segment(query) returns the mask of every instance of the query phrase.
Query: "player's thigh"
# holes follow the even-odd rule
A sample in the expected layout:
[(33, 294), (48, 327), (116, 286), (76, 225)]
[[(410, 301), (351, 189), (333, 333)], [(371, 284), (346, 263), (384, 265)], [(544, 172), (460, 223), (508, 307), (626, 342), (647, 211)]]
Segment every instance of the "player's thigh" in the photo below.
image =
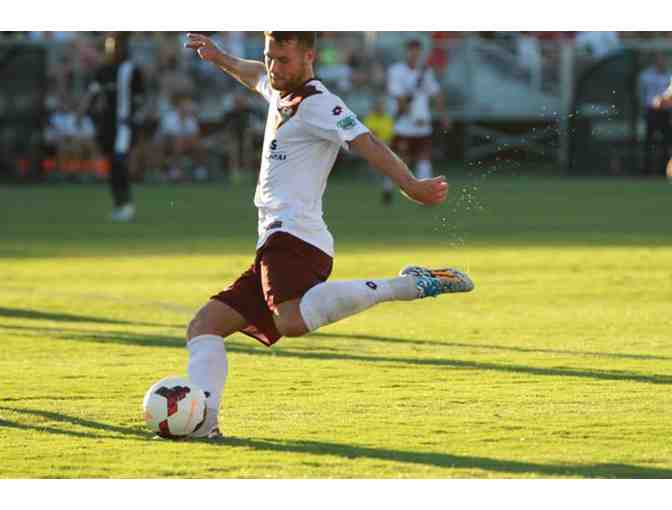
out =
[(333, 266), (333, 259), (321, 250), (289, 234), (283, 232), (274, 235), (268, 240), (260, 262), (260, 275), (264, 298), (268, 307), (273, 313), (273, 320), (279, 332), (284, 336), (299, 336), (306, 333), (304, 324), (300, 314), (298, 303), (301, 298), (309, 289), (327, 280), (331, 273)]
[(219, 301), (212, 299), (199, 310), (188, 326), (187, 337), (187, 341), (201, 335), (211, 334), (226, 337), (245, 328), (248, 324), (246, 319), (238, 312), (229, 305)]

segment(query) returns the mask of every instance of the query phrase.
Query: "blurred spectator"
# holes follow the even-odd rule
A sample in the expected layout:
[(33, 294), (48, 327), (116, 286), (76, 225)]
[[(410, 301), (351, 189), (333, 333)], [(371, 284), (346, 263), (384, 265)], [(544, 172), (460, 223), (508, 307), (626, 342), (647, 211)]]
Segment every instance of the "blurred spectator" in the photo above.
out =
[(72, 31), (30, 31), (29, 34), (29, 39), (33, 41), (45, 41), (59, 43), (64, 43), (69, 42), (73, 40), (77, 37), (78, 32)]
[(240, 31), (230, 31), (226, 32), (222, 32), (221, 36), (222, 40), (221, 49), (230, 54), (238, 56), (240, 58), (247, 58), (246, 41), (246, 32)]
[(519, 32), (515, 38), (517, 63), (529, 79), (531, 86), (536, 90), (541, 90), (542, 68), (542, 60), (541, 49), (539, 41), (535, 36), (528, 32)]
[(441, 32), (432, 32), (431, 38), (432, 46), (428, 57), (427, 64), (432, 67), (437, 75), (442, 75), (446, 68), (450, 60), (451, 53), (456, 43), (456, 39), (460, 36), (460, 32), (439, 31)]
[(317, 73), (321, 79), (340, 93), (347, 93), (352, 87), (352, 69), (348, 63), (351, 53), (345, 44), (343, 40), (339, 40), (339, 35), (335, 32), (324, 32), (320, 38), (318, 45)]
[(159, 72), (158, 113), (161, 116), (173, 109), (173, 100), (177, 97), (186, 96), (193, 97), (195, 92), (196, 87), (193, 79), (179, 67), (177, 52), (171, 51), (165, 54)]
[[(396, 122), (393, 148), (411, 169), (415, 166), (415, 176), (421, 179), (431, 178), (433, 174), (431, 159), (432, 147), (432, 111), (436, 112), (443, 126), (447, 128), (450, 122), (445, 114), (441, 89), (432, 69), (421, 63), (422, 45), (418, 39), (412, 39), (406, 43), (406, 60), (392, 65), (388, 71), (388, 93), (395, 101), (394, 109)], [(383, 186), (383, 204), (391, 204), (393, 184), (389, 178), (385, 178)], [(431, 101), (435, 103), (432, 109)]]
[(130, 152), (135, 142), (145, 99), (145, 84), (142, 74), (136, 65), (129, 58), (129, 32), (116, 32), (108, 35), (105, 39), (107, 63), (98, 70), (80, 107), (82, 111), (87, 111), (92, 104), (98, 115), (98, 138), (102, 149), (110, 162), (111, 171), (109, 181), (114, 203), (114, 208), (110, 217), (111, 221), (124, 222), (131, 221), (135, 215), (135, 207), (132, 200), (128, 161)]
[(592, 56), (598, 59), (607, 56), (608, 54), (621, 48), (621, 43), (618, 32), (612, 31), (588, 31), (586, 32), (578, 32), (575, 39), (577, 49), (584, 50)]
[(263, 114), (250, 106), (247, 94), (235, 94), (232, 109), (224, 115), (221, 126), (223, 138), (221, 145), (225, 150), (229, 164), (231, 179), (235, 182), (239, 182), (245, 174), (252, 174), (258, 158), (254, 143), (263, 136), (264, 124)]
[(391, 144), (394, 134), (394, 119), (387, 111), (385, 98), (379, 98), (371, 111), (364, 119), (364, 123), (376, 137), (388, 145)]
[[(670, 84), (670, 76), (664, 54), (658, 53), (654, 57), (654, 64), (643, 71), (639, 79), (639, 85), (640, 101), (645, 114), (646, 128), (644, 151), (644, 163), (643, 174), (648, 175), (660, 175), (664, 170), (670, 155), (669, 147), (672, 142), (671, 112), (669, 108), (657, 108), (656, 99), (667, 90)], [(655, 153), (660, 154), (655, 163), (651, 162)], [(658, 134), (662, 140), (662, 144), (657, 143), (656, 138)]]
[(93, 173), (95, 160), (98, 152), (95, 140), (96, 131), (90, 116), (78, 114), (72, 101), (66, 96), (62, 96), (57, 103), (56, 109), (50, 116), (45, 135), (45, 141), (55, 149), (58, 170), (65, 175), (71, 175), (80, 171), (86, 171)]
[(158, 140), (163, 158), (163, 163), (168, 179), (172, 181), (181, 181), (187, 176), (185, 166), (193, 163), (196, 167), (193, 172), (194, 180), (207, 180), (209, 176), (205, 164), (206, 154), (200, 138), (200, 127), (195, 112), (193, 100), (188, 96), (177, 96), (175, 100), (175, 109), (168, 112), (161, 119), (158, 134)]

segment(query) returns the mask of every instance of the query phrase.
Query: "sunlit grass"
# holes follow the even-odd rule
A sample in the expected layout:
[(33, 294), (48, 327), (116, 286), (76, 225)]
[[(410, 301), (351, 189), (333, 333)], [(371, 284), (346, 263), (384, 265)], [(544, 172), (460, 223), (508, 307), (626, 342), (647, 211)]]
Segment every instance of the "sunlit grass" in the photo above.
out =
[(197, 307), (251, 264), (256, 228), (250, 189), (207, 186), (138, 188), (139, 220), (133, 225), (111, 225), (104, 221), (110, 202), (102, 187), (36, 187), (0, 189), (0, 371), (3, 375), (0, 398), (1, 478), (83, 477), (144, 478), (163, 477), (345, 478), (552, 477), (672, 477), (672, 450), (668, 435), (672, 404), (672, 358), (670, 306), (672, 298), (672, 230), (669, 226), (670, 187), (660, 182), (473, 178), (454, 181), (450, 203), (439, 209), (424, 209), (399, 201), (389, 210), (379, 205), (378, 190), (366, 182), (334, 182), (326, 197), (326, 217), (337, 239), (334, 279), (393, 276), (406, 263), (454, 265), (468, 270), (478, 285), (475, 293), (407, 304), (386, 304), (305, 338), (281, 340), (272, 351), (239, 334), (228, 339), (230, 371), (220, 418), (228, 440), (221, 444), (154, 442), (141, 423), (141, 399), (147, 387), (162, 376), (185, 373), (184, 327)]

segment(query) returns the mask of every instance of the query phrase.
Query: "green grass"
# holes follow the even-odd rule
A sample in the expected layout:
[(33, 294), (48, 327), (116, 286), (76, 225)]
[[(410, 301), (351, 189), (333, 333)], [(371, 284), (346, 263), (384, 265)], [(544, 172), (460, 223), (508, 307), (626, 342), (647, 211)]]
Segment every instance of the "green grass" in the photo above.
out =
[(333, 181), (326, 198), (326, 217), (336, 238), (335, 280), (393, 275), (406, 263), (459, 266), (469, 271), (478, 286), (472, 294), (406, 304), (386, 304), (302, 339), (282, 339), (271, 351), (239, 334), (228, 339), (230, 371), (220, 419), (228, 439), (224, 444), (153, 442), (141, 420), (141, 400), (147, 387), (162, 376), (186, 373), (184, 327), (196, 309), (248, 266), (253, 257), (256, 227), (251, 188), (226, 189), (223, 185), (137, 188), (139, 220), (130, 226), (105, 223), (109, 202), (106, 188), (82, 186), (6, 187), (0, 190), (0, 455), (1, 478), (244, 478), (349, 478), (672, 477), (672, 447), (668, 437), (672, 406), (672, 228), (670, 224), (671, 187), (661, 182), (626, 180), (584, 180), (487, 177), (455, 180), (449, 204), (429, 210), (399, 200), (391, 210), (380, 207), (378, 193), (369, 183)]

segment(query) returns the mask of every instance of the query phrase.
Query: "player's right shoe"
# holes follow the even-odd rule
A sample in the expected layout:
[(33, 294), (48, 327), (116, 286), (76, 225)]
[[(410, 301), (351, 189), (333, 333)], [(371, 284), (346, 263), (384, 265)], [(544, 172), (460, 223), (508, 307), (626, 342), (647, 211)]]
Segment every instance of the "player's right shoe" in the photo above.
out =
[(466, 273), (451, 268), (441, 269), (430, 269), (417, 266), (408, 266), (400, 271), (400, 276), (413, 276), (416, 280), (416, 285), (418, 292), (418, 298), (435, 297), (442, 294), (448, 293), (469, 292), (474, 289), (474, 283)]
[(127, 223), (133, 220), (135, 216), (135, 207), (132, 203), (128, 203), (123, 206), (115, 208), (112, 212), (109, 217), (110, 221), (120, 223)]

